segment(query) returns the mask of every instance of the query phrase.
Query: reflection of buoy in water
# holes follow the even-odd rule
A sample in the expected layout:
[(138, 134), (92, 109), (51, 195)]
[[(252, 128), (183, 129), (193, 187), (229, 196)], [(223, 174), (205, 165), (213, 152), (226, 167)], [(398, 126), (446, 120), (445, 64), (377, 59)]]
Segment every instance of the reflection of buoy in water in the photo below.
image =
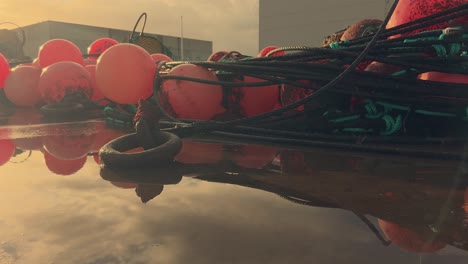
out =
[(282, 173), (287, 174), (291, 174), (304, 173), (307, 169), (307, 167), (304, 152), (300, 151), (290, 150), (283, 150), (280, 154), (280, 161), (281, 169)]
[[(222, 112), (225, 110), (221, 107), (222, 95), (222, 87), (219, 85), (204, 84), (182, 80), (171, 79), (163, 81), (161, 89), (161, 98), (163, 102), (167, 102), (168, 104), (163, 103), (165, 108), (170, 107), (169, 112), (174, 112), (178, 118), (204, 120), (208, 120), (212, 118), (217, 114)], [(218, 81), (218, 79), (214, 73), (203, 67), (190, 64), (182, 64), (171, 69), (167, 75), (169, 76), (173, 75), (178, 76), (189, 77), (211, 81)]]
[(222, 160), (223, 146), (222, 144), (215, 144), (203, 143), (187, 140), (183, 140), (183, 145), (181, 150), (175, 158), (176, 161), (186, 164), (205, 164), (214, 163), (218, 162)]
[(42, 99), (41, 94), (38, 87), (39, 81), (41, 74), (41, 69), (31, 66), (20, 66), (22, 67), (17, 67), (12, 70), (5, 81), (4, 87), (5, 95), (11, 102), (17, 106), (28, 107), (32, 107), (37, 105)]
[(416, 253), (433, 253), (438, 251), (445, 247), (447, 243), (437, 240), (438, 239), (432, 240), (426, 239), (422, 237), (415, 232), (408, 229), (402, 227), (396, 224), (379, 219), (378, 222), (380, 227), (387, 238), (389, 240), (394, 244), (400, 248), (409, 252)]
[(165, 186), (161, 185), (149, 184), (138, 184), (138, 185), (135, 190), (136, 193), (143, 203), (146, 203), (153, 199), (161, 194)]
[(15, 147), (16, 148), (12, 141), (9, 139), (1, 139), (0, 142), (0, 166), (1, 166), (7, 163), (12, 157), (15, 151)]
[[(421, 18), (441, 12), (449, 9), (458, 7), (468, 3), (468, 0), (400, 0), (387, 25), (387, 29), (401, 25)], [(410, 32), (404, 33), (404, 35), (414, 34), (418, 32), (444, 28), (448, 25), (447, 21), (442, 23), (426, 27)], [(467, 22), (468, 15), (460, 18), (455, 19), (456, 21)]]
[(233, 153), (232, 160), (239, 166), (245, 168), (256, 169), (260, 169), (271, 163), (275, 159), (277, 152), (277, 148), (265, 146), (257, 145), (243, 145), (238, 147), (236, 152)]
[(74, 62), (66, 61), (62, 62), (58, 62), (44, 69), (43, 69), (39, 82), (39, 90), (42, 96), (43, 100), (47, 103), (60, 102), (66, 95), (77, 94), (81, 94), (88, 98), (90, 98), (92, 94), (91, 79), (89, 72), (81, 65)]
[(64, 39), (52, 39), (43, 44), (39, 49), (38, 58), (39, 64), (42, 69), (58, 62), (74, 62), (80, 65), (84, 65), (84, 60), (82, 54), (80, 50), (76, 45), (69, 41)]
[(83, 167), (86, 162), (87, 158), (86, 156), (77, 159), (71, 160), (62, 160), (55, 157), (46, 151), (44, 151), (44, 157), (47, 168), (52, 172), (58, 175), (61, 175), (66, 176), (71, 175), (79, 171)]
[(86, 156), (91, 151), (92, 145), (94, 139), (94, 135), (51, 135), (43, 137), (43, 145), (45, 150), (53, 156), (59, 159), (64, 160), (75, 160)]
[[(229, 98), (229, 108), (231, 112), (238, 114), (242, 116), (252, 116), (271, 111), (275, 108), (276, 105), (279, 101), (279, 85), (266, 85), (268, 86), (254, 87), (236, 87), (232, 88), (231, 96)], [(243, 77), (243, 82), (247, 83), (266, 82), (260, 79), (247, 76)]]

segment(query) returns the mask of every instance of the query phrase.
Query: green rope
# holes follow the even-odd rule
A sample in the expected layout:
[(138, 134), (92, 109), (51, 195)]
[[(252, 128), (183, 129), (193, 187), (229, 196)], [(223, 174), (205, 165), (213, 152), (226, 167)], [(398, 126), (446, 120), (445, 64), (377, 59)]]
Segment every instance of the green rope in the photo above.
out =
[(386, 115), (381, 118), (385, 121), (386, 125), (386, 127), (385, 131), (383, 131), (382, 130), (381, 135), (387, 136), (395, 133), (399, 131), (402, 127), (402, 116), (400, 115), (399, 114), (395, 120), (391, 115)]

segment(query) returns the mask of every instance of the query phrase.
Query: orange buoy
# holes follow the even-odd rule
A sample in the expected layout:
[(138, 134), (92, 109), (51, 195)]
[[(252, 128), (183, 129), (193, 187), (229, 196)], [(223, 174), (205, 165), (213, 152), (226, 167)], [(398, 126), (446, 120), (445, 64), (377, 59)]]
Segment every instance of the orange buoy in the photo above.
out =
[(31, 66), (21, 66), (19, 67), (15, 67), (10, 73), (5, 81), (4, 88), (5, 94), (8, 99), (13, 103), (18, 106), (27, 107), (33, 107), (42, 101), (42, 97), (38, 87), (41, 74), (41, 69)]
[(223, 145), (221, 144), (204, 143), (187, 140), (182, 140), (183, 145), (182, 148), (175, 158), (175, 160), (181, 163), (188, 164), (207, 164), (216, 163), (222, 160), (223, 156)]
[[(464, 84), (468, 84), (468, 75), (458, 74), (454, 74), (438, 72), (425, 72), (427, 73), (423, 73), (418, 76), (418, 79), (425, 80), (442, 82), (455, 83)], [(468, 98), (463, 98), (467, 101)]]
[(213, 53), (208, 57), (207, 61), (218, 62), (226, 55), (229, 53), (226, 51), (218, 51)]
[(6, 58), (0, 53), (0, 89), (3, 89), (5, 80), (6, 80), (10, 72), (10, 67), (8, 62)]
[(158, 53), (154, 53), (156, 54), (151, 54), (151, 57), (155, 63), (160, 63), (158, 62), (164, 61), (168, 62), (173, 61), (170, 57), (164, 54)]
[[(105, 96), (104, 96), (99, 88), (96, 83), (96, 66), (94, 65), (89, 65), (85, 66), (85, 68), (89, 73), (90, 74), (90, 78), (92, 90), (92, 95), (90, 99), (93, 101), (99, 100), (105, 98)], [(104, 102), (100, 104), (106, 104), (106, 102)]]
[(78, 93), (84, 94), (89, 99), (92, 95), (93, 91), (91, 85), (91, 77), (88, 71), (81, 65), (77, 63), (69, 61), (61, 61), (53, 64), (43, 70), (39, 82), (39, 90), (43, 99), (46, 103), (59, 102), (67, 95)]
[[(390, 19), (387, 25), (387, 29), (395, 27), (412, 21), (444, 11), (449, 9), (458, 7), (468, 3), (468, 0), (400, 0), (397, 5), (395, 10)], [(438, 29), (442, 29), (448, 26), (450, 24), (447, 22), (438, 24), (410, 32), (405, 33), (402, 35), (408, 35), (423, 31), (433, 30)], [(468, 20), (468, 16), (464, 16), (455, 20), (462, 21), (466, 23)], [(392, 37), (398, 37), (401, 35), (396, 35)]]
[[(231, 95), (228, 100), (229, 108), (232, 112), (240, 115), (248, 117), (256, 115), (274, 110), (276, 105), (279, 101), (279, 95), (280, 91), (279, 85), (266, 85), (268, 86), (254, 87), (236, 87), (232, 88)], [(243, 77), (243, 82), (248, 83), (265, 82), (265, 80), (247, 76)]]
[(397, 72), (402, 70), (402, 68), (398, 66), (389, 64), (381, 63), (382, 62), (372, 61), (365, 69), (365, 71), (378, 73), (385, 74), (389, 75)]
[(340, 39), (342, 41), (349, 40), (353, 40), (357, 38), (363, 37), (374, 34), (379, 28), (382, 25), (383, 21), (378, 19), (364, 19), (348, 27), (343, 34)]
[[(280, 102), (282, 106), (284, 106), (288, 105), (305, 98), (310, 95), (314, 93), (314, 91), (315, 90), (302, 87), (292, 85), (288, 84), (283, 84), (281, 85), (280, 94)], [(303, 83), (308, 85), (312, 84), (310, 81), (306, 80), (300, 80), (299, 83)], [(304, 108), (304, 106), (299, 106), (296, 110), (302, 111)]]
[(63, 39), (53, 39), (48, 41), (40, 47), (38, 55), (39, 64), (41, 68), (47, 67), (55, 63), (60, 62), (66, 61), (73, 62), (83, 65), (84, 63), (83, 57), (81, 52), (79, 48), (73, 43), (67, 40)]
[(112, 46), (101, 54), (96, 65), (96, 84), (99, 88), (104, 96), (115, 102), (122, 104), (136, 104), (141, 99), (147, 99), (153, 94), (153, 80), (156, 69), (156, 65), (148, 52), (142, 48), (133, 44), (123, 43)]
[[(279, 48), (278, 46), (267, 46), (261, 50), (257, 56), (258, 57), (266, 57), (270, 52)], [(285, 52), (283, 51), (278, 51), (271, 55), (272, 57), (285, 55)]]
[(87, 58), (94, 59), (98, 60), (97, 59), (99, 56), (101, 54), (109, 48), (114, 45), (118, 44), (119, 42), (111, 38), (100, 38), (91, 43), (89, 47), (87, 49), (87, 53), (92, 55)]
[(72, 160), (62, 160), (55, 157), (46, 151), (43, 151), (43, 152), (45, 163), (48, 169), (54, 174), (66, 176), (74, 174), (83, 168), (87, 160), (87, 156)]
[[(161, 99), (169, 104), (162, 104), (173, 109), (167, 109), (168, 112), (174, 112), (177, 118), (204, 120), (208, 120), (225, 110), (221, 105), (223, 91), (220, 85), (205, 84), (191, 81), (173, 79), (169, 79), (162, 82), (161, 93)], [(178, 76), (189, 77), (211, 81), (219, 81), (214, 73), (203, 67), (191, 64), (183, 64), (175, 67), (168, 72), (167, 76)]]
[(446, 246), (445, 242), (435, 239), (428, 239), (424, 238), (420, 235), (413, 231), (403, 227), (391, 222), (389, 222), (379, 219), (378, 222), (380, 227), (387, 238), (389, 240), (395, 245), (404, 250), (413, 253), (433, 253), (438, 251), (442, 249)]

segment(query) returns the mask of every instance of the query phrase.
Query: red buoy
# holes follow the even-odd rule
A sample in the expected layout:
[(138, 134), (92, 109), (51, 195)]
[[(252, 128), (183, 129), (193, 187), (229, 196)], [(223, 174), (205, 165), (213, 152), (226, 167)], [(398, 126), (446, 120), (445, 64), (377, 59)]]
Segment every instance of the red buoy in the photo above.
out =
[[(314, 90), (302, 87), (292, 85), (288, 84), (283, 84), (282, 86), (281, 84), (280, 97), (280, 102), (282, 106), (284, 106), (288, 105), (305, 98), (310, 95), (313, 94)], [(307, 80), (302, 80), (298, 83), (303, 83), (309, 85), (313, 83)], [(297, 110), (302, 111), (304, 108), (304, 106), (301, 106), (297, 108)]]
[[(461, 6), (468, 3), (468, 0), (400, 0), (398, 4), (387, 25), (387, 29), (391, 28), (428, 16), (444, 11)], [(412, 32), (408, 32), (402, 35), (408, 35), (423, 31), (438, 29), (442, 29), (448, 26), (450, 24), (447, 22), (442, 23), (416, 30)], [(455, 20), (462, 21), (466, 23), (468, 20), (468, 16), (464, 16)], [(397, 37), (401, 35), (396, 35), (392, 37)]]
[(382, 25), (383, 21), (378, 19), (364, 19), (348, 27), (343, 34), (340, 39), (342, 41), (349, 40), (353, 40), (357, 38), (363, 37), (374, 34), (379, 28)]
[(33, 107), (39, 103), (42, 99), (38, 86), (41, 73), (41, 69), (31, 66), (21, 66), (19, 67), (15, 67), (10, 73), (5, 81), (4, 88), (5, 94), (8, 99), (13, 103), (18, 106), (27, 107)]
[(69, 61), (61, 61), (53, 64), (43, 70), (39, 82), (39, 90), (43, 100), (47, 103), (60, 102), (67, 95), (78, 93), (84, 94), (89, 99), (92, 95), (93, 91), (91, 85), (91, 77), (88, 71), (81, 65), (77, 63)]
[(63, 39), (53, 39), (48, 41), (40, 47), (38, 55), (39, 64), (41, 68), (47, 67), (55, 63), (60, 62), (66, 61), (73, 62), (83, 65), (84, 61), (82, 54), (79, 48), (73, 43), (67, 40)]
[[(265, 85), (267, 86), (253, 87), (236, 87), (232, 88), (231, 96), (229, 98), (229, 108), (232, 112), (240, 115), (246, 117), (254, 116), (256, 115), (274, 110), (276, 105), (279, 101), (279, 85)], [(247, 83), (266, 82), (265, 80), (247, 76), (243, 77), (243, 82)]]
[(109, 48), (114, 45), (118, 44), (119, 42), (111, 38), (100, 38), (91, 43), (87, 50), (87, 53), (90, 54), (89, 58), (94, 59), (98, 59), (99, 55), (101, 54)]
[(211, 54), (207, 60), (207, 61), (218, 62), (226, 55), (229, 53), (226, 51), (217, 51), (219, 52), (215, 52)]
[[(169, 104), (162, 104), (173, 109), (167, 109), (168, 112), (173, 112), (179, 118), (203, 120), (208, 120), (214, 117), (215, 115), (225, 111), (221, 104), (223, 91), (220, 85), (207, 84), (183, 80), (171, 79), (163, 81), (161, 89), (161, 99)], [(177, 76), (190, 77), (210, 81), (219, 81), (214, 73), (203, 67), (191, 64), (183, 64), (175, 67), (169, 71), (168, 76)]]
[[(267, 46), (261, 50), (257, 56), (258, 57), (265, 57), (271, 52), (279, 48), (278, 46)], [(272, 57), (285, 55), (285, 52), (283, 51), (279, 51), (274, 53), (270, 55), (268, 55)]]
[(0, 89), (3, 89), (4, 85), (4, 83), (10, 72), (10, 67), (8, 62), (6, 58), (0, 53)]
[(164, 54), (158, 53), (154, 53), (156, 54), (151, 54), (151, 57), (155, 63), (160, 63), (158, 62), (164, 61), (168, 62), (173, 61), (170, 57)]

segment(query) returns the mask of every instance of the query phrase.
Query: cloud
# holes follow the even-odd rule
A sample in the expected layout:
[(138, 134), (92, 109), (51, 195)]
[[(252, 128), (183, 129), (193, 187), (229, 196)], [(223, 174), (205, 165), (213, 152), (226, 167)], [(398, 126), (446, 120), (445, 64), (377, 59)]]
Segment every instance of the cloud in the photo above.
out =
[(178, 0), (171, 1), (165, 0), (150, 0), (120, 1), (113, 4), (108, 1), (99, 1), (83, 0), (79, 1), (67, 0), (45, 0), (40, 2), (31, 0), (5, 0), (0, 6), (0, 16), (17, 24), (24, 25), (46, 20), (53, 20), (107, 27), (130, 30), (132, 29), (139, 15), (143, 12), (148, 13), (148, 20), (146, 30), (148, 32), (167, 35), (180, 36), (181, 32), (181, 16), (184, 16), (184, 37), (200, 39), (213, 41), (214, 50), (235, 50), (252, 55), (256, 55), (258, 48), (258, 0), (221, 0), (215, 1), (201, 0), (194, 2), (190, 2)]

